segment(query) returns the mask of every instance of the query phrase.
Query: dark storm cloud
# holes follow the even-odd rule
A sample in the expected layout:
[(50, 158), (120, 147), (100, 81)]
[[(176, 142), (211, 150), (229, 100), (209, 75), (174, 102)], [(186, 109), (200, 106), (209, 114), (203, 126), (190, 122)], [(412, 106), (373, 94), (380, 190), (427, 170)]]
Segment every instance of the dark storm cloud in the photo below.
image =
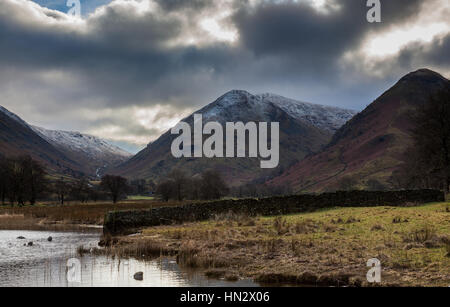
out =
[[(224, 44), (215, 44), (201, 48), (193, 46), (168, 48), (164, 46), (168, 41), (182, 34), (182, 25), (178, 19), (148, 13), (138, 16), (125, 7), (107, 7), (102, 16), (89, 19), (87, 23), (87, 33), (70, 32), (63, 28), (49, 26), (38, 29), (14, 22), (14, 16), (3, 16), (0, 20), (0, 44), (1, 50), (0, 65), (11, 66), (15, 68), (50, 69), (63, 69), (79, 76), (83, 79), (87, 95), (106, 97), (109, 104), (118, 105), (127, 102), (135, 104), (154, 102), (158, 103), (170, 100), (174, 96), (181, 95), (203, 84), (204, 80), (197, 77), (213, 70), (216, 75), (222, 73), (231, 64), (242, 58), (242, 54)], [(193, 101), (172, 101), (176, 104), (191, 103)]]
[(344, 0), (338, 2), (342, 7), (337, 10), (333, 10), (328, 14), (318, 11), (306, 3), (289, 2), (282, 4), (266, 3), (255, 9), (243, 5), (234, 17), (234, 21), (239, 29), (242, 44), (256, 55), (260, 57), (269, 56), (275, 56), (280, 58), (280, 63), (288, 63), (285, 67), (293, 69), (292, 74), (299, 73), (305, 75), (321, 75), (325, 72), (331, 72), (344, 52), (358, 47), (362, 40), (369, 31), (382, 31), (396, 23), (402, 22), (405, 18), (409, 18), (417, 12), (422, 1), (414, 0), (382, 1), (382, 8), (383, 23), (379, 24), (371, 24), (367, 22), (366, 15), (368, 9), (365, 1)]
[[(32, 110), (44, 112), (41, 118), (65, 114), (68, 120), (77, 116), (77, 108), (91, 108), (97, 111), (106, 108), (120, 109), (129, 106), (144, 106), (169, 105), (180, 109), (200, 107), (233, 87), (261, 92), (270, 91), (294, 98), (347, 107), (361, 108), (395, 79), (411, 70), (417, 69), (416, 64), (448, 67), (448, 39), (433, 44), (434, 48), (411, 46), (386, 61), (385, 75), (375, 77), (361, 73), (351, 85), (342, 85), (342, 78), (347, 72), (340, 64), (343, 54), (359, 48), (367, 33), (380, 33), (416, 17), (423, 1), (415, 0), (382, 1), (382, 24), (369, 24), (366, 19), (366, 0), (338, 0), (339, 9), (330, 8), (327, 13), (320, 12), (303, 2), (285, 1), (262, 1), (256, 3), (236, 0), (232, 3), (207, 0), (156, 0), (156, 10), (139, 10), (125, 1), (111, 3), (87, 18), (80, 25), (64, 21), (68, 18), (60, 12), (48, 10), (22, 2), (2, 0), (0, 4), (0, 71), (13, 71), (14, 80), (7, 80), (8, 76), (0, 75), (0, 80), (5, 80), (0, 90), (13, 89), (10, 104), (27, 104), (30, 95), (34, 98)], [(210, 39), (204, 29), (199, 28), (198, 21), (226, 8), (234, 11), (225, 20), (227, 26), (236, 29), (238, 40), (232, 43)], [(90, 122), (73, 119), (89, 128), (106, 124), (128, 126), (121, 121), (102, 118)], [(157, 131), (131, 123), (127, 129), (130, 134), (157, 136)], [(188, 43), (192, 36), (200, 39), (200, 42)], [(44, 75), (59, 71), (62, 76)], [(362, 65), (356, 57), (354, 66)], [(46, 17), (36, 17), (38, 12)]]
[[(48, 26), (39, 29), (17, 24), (11, 14), (0, 19), (0, 45), (2, 52), (0, 64), (29, 67), (44, 69), (63, 69), (71, 72), (83, 79), (87, 95), (103, 97), (110, 105), (120, 105), (127, 102), (135, 104), (170, 101), (179, 105), (198, 103), (195, 99), (200, 98), (187, 91), (196, 91), (208, 80), (214, 87), (216, 79), (234, 79), (234, 74), (247, 86), (260, 83), (293, 81), (313, 81), (314, 76), (334, 81), (336, 77), (336, 64), (344, 51), (356, 48), (368, 30), (380, 30), (415, 14), (421, 1), (415, 0), (383, 1), (384, 24), (374, 26), (366, 21), (366, 1), (345, 0), (339, 2), (341, 8), (324, 15), (307, 4), (289, 2), (282, 4), (264, 2), (255, 8), (245, 4), (235, 4), (240, 7), (231, 19), (238, 29), (240, 40), (236, 45), (217, 43), (202, 47), (190, 46), (177, 46), (170, 48), (166, 46), (171, 39), (182, 36), (186, 26), (181, 20), (167, 15), (161, 15), (148, 12), (141, 15), (135, 13), (126, 6), (107, 6), (102, 15), (88, 19), (86, 32), (79, 32)], [(197, 11), (213, 6), (213, 1), (160, 0), (160, 6), (169, 12), (189, 9)], [(188, 98), (182, 101), (178, 100), (183, 94)], [(225, 86), (233, 86), (233, 82), (227, 81)], [(250, 70), (241, 69), (243, 65)]]
[(211, 0), (192, 0), (188, 1), (184, 0), (156, 0), (157, 3), (165, 10), (171, 12), (175, 10), (194, 10), (198, 11), (209, 7), (213, 4)]
[[(424, 55), (424, 62), (429, 62), (434, 65), (439, 67), (440, 66), (450, 68), (450, 35), (446, 35), (444, 38), (435, 40), (434, 39), (433, 43), (429, 46), (415, 51), (416, 57), (421, 57), (422, 54)], [(425, 50), (422, 49), (426, 49), (421, 55), (420, 51), (424, 51)]]

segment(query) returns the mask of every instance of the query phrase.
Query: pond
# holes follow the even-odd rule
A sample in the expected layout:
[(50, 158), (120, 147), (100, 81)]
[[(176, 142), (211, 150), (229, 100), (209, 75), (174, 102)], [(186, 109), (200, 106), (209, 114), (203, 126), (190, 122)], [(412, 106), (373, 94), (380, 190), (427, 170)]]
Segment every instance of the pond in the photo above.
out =
[[(0, 231), (0, 287), (138, 287), (142, 286), (151, 287), (179, 287), (186, 286), (191, 287), (213, 286), (253, 287), (259, 285), (250, 280), (240, 280), (236, 282), (231, 282), (206, 278), (201, 272), (184, 269), (178, 266), (175, 260), (170, 258), (163, 258), (152, 261), (141, 261), (133, 259), (111, 259), (110, 257), (85, 255), (81, 257), (76, 253), (77, 248), (82, 245), (86, 248), (96, 247), (101, 234), (97, 231), (84, 233), (72, 232), (21, 231)], [(137, 272), (143, 272), (143, 281), (136, 281), (133, 275)], [(47, 239), (52, 236), (51, 242)], [(22, 236), (26, 239), (18, 239)], [(28, 246), (29, 241), (32, 245)]]

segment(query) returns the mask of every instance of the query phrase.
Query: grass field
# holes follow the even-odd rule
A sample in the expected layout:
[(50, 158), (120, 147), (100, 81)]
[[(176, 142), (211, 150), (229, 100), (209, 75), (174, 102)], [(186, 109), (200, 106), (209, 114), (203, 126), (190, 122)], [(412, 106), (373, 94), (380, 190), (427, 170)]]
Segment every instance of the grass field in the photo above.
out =
[(279, 217), (262, 217), (252, 218), (245, 216), (223, 215), (209, 221), (180, 225), (154, 227), (145, 229), (141, 236), (120, 238), (116, 246), (108, 252), (128, 256), (177, 255), (178, 262), (182, 265), (200, 268), (209, 276), (231, 279), (249, 277), (265, 283), (295, 283), (315, 285), (366, 285), (367, 261), (372, 258), (380, 259), (382, 266), (382, 285), (421, 286), (450, 286), (450, 203), (434, 203), (415, 207), (336, 208), (313, 213), (290, 215)]
[(132, 196), (128, 196), (127, 200), (155, 200), (155, 198), (151, 196), (146, 196), (134, 195)]

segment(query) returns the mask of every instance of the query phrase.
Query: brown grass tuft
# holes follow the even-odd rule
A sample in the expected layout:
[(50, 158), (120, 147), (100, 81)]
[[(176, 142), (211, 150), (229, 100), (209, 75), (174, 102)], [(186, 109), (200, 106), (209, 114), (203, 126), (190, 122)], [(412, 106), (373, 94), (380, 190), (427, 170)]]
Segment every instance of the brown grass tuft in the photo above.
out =
[(288, 233), (289, 231), (289, 225), (286, 220), (286, 219), (279, 216), (280, 217), (276, 217), (273, 222), (273, 226), (276, 231), (278, 235), (282, 235)]
[(403, 240), (404, 242), (408, 242), (423, 243), (427, 241), (431, 240), (436, 237), (436, 232), (435, 228), (429, 225), (424, 225), (426, 226), (419, 227), (414, 229), (410, 232), (405, 235), (404, 234)]

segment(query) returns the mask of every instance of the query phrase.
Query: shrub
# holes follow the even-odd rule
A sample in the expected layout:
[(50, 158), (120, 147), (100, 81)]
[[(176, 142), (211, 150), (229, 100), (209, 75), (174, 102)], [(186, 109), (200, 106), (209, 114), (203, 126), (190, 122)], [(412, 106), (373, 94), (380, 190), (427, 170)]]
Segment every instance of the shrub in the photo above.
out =
[(273, 225), (278, 235), (287, 234), (285, 233), (289, 232), (289, 226), (285, 218), (280, 217), (276, 217), (274, 220)]
[(408, 233), (404, 236), (404, 241), (406, 242), (410, 242), (423, 243), (429, 240), (432, 240), (436, 235), (436, 231), (433, 226), (428, 225), (424, 225), (426, 226), (419, 227)]
[(371, 229), (371, 231), (381, 231), (385, 229), (379, 224), (374, 225)]
[(393, 221), (394, 224), (403, 223), (407, 223), (409, 222), (408, 219), (404, 218), (406, 219), (402, 219), (402, 218), (398, 216), (394, 218)]
[(307, 219), (309, 220), (298, 221), (293, 225), (292, 229), (294, 233), (299, 234), (303, 234), (314, 233), (318, 227), (313, 220)]

